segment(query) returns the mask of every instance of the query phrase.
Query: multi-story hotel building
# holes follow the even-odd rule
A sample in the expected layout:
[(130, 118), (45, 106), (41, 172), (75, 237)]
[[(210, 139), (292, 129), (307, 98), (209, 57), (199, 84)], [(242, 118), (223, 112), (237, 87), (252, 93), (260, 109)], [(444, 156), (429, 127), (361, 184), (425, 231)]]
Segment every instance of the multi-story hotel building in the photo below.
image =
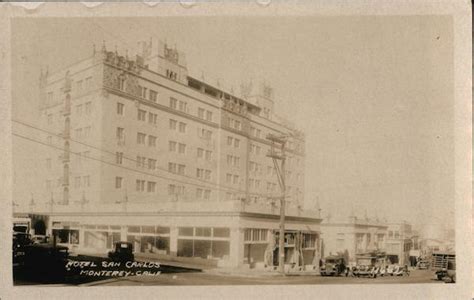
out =
[(273, 160), (266, 155), (273, 145), (266, 137), (270, 134), (286, 137), (286, 207), (286, 261), (307, 265), (319, 260), (319, 219), (316, 213), (303, 209), (305, 143), (303, 134), (275, 116), (272, 88), (264, 85), (256, 88), (244, 85), (241, 96), (189, 75), (183, 54), (164, 43), (142, 43), (142, 52), (133, 59), (103, 48), (85, 59), (55, 73), (42, 72), (40, 80), (40, 106), (41, 124), (18, 124), (29, 141), (41, 149), (32, 154), (40, 162), (42, 187), (33, 189), (15, 188), (16, 210), (35, 215), (33, 228), (57, 236), (58, 242), (67, 245), (75, 252), (106, 252), (116, 241), (127, 240), (134, 243), (136, 252), (159, 257), (194, 258), (231, 266), (248, 265), (252, 266), (271, 265), (276, 253), (280, 189)]

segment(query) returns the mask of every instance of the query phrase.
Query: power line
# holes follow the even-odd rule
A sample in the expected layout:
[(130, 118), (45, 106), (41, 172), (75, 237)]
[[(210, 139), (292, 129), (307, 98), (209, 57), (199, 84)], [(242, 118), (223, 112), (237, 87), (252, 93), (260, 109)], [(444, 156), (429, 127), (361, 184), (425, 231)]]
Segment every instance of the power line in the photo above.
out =
[[(180, 180), (162, 176), (130, 168), (120, 165), (87, 156), (83, 156), (80, 152), (67, 151), (79, 156), (88, 158), (100, 161), (113, 166), (125, 168), (145, 175), (154, 176), (161, 178), (168, 179), (185, 184), (189, 184), (201, 187), (205, 187), (209, 188), (207, 185), (217, 186), (217, 188), (213, 187), (211, 188), (215, 190), (227, 192), (232, 191), (239, 193), (270, 199), (275, 197), (274, 195), (270, 194), (252, 193), (248, 193), (243, 190), (240, 190), (232, 187), (228, 187), (217, 184), (215, 184), (189, 176), (181, 174), (173, 173), (168, 170), (162, 168), (156, 167), (158, 169), (166, 172), (171, 174), (175, 176), (179, 176), (202, 182), (205, 185), (182, 181)], [(57, 133), (42, 129), (24, 122), (12, 119), (12, 121), (37, 130), (60, 137)], [(117, 154), (112, 152), (75, 140), (69, 139), (69, 141), (78, 143), (83, 145), (109, 154), (115, 155)], [(17, 134), (13, 134), (21, 138), (25, 138), (37, 143), (54, 148), (58, 150), (64, 151), (64, 149), (59, 147), (55, 146), (39, 141), (32, 139)], [(133, 162), (137, 163), (139, 161), (123, 156), (125, 158)]]

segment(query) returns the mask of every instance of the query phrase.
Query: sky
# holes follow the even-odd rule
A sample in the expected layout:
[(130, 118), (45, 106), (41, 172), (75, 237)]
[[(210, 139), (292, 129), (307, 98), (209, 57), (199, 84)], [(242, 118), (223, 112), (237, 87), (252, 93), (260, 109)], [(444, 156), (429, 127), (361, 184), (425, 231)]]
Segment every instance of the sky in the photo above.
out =
[(104, 40), (108, 48), (133, 54), (139, 41), (152, 38), (164, 40), (185, 53), (190, 73), (212, 82), (218, 79), (221, 84), (238, 90), (242, 82), (265, 82), (274, 88), (276, 112), (294, 123), (306, 133), (305, 205), (310, 208), (320, 205), (323, 216), (347, 215), (352, 211), (361, 216), (386, 218), (390, 221), (406, 220), (415, 224), (452, 223), (454, 216), (454, 96), (452, 19), (448, 16), (389, 16), (227, 17), (98, 18), (91, 19), (71, 18), (32, 18), (15, 20), (12, 27), (13, 93), (13, 116), (20, 119), (33, 118), (37, 102), (37, 86), (40, 69), (48, 66), (51, 72), (91, 55), (94, 43), (99, 50)]

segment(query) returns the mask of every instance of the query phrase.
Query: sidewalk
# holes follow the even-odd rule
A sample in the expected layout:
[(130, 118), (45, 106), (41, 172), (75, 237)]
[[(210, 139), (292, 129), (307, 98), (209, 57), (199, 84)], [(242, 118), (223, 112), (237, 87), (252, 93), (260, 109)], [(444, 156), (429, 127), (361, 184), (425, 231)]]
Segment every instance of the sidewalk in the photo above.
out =
[[(282, 275), (278, 270), (266, 269), (251, 269), (241, 267), (243, 268), (215, 268), (211, 269), (203, 270), (204, 273), (215, 275), (225, 276), (248, 277), (258, 278), (265, 277), (281, 277)], [(320, 275), (319, 271), (315, 270), (295, 270), (291, 269), (289, 270), (285, 270), (284, 276), (318, 276)]]

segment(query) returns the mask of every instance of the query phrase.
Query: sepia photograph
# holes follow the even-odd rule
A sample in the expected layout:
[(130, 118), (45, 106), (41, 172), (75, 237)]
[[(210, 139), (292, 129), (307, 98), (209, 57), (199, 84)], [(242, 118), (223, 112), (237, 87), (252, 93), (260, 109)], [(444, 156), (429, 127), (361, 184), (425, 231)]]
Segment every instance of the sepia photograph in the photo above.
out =
[(457, 235), (457, 222), (456, 178), (455, 20), (452, 15), (340, 15), (188, 15), (80, 17), (47, 16), (10, 18), (11, 77), (11, 150), (12, 182), (10, 224), (12, 275), (13, 286), (77, 286), (81, 287), (126, 286), (391, 285), (457, 286), (456, 264), (467, 260), (459, 256)]

